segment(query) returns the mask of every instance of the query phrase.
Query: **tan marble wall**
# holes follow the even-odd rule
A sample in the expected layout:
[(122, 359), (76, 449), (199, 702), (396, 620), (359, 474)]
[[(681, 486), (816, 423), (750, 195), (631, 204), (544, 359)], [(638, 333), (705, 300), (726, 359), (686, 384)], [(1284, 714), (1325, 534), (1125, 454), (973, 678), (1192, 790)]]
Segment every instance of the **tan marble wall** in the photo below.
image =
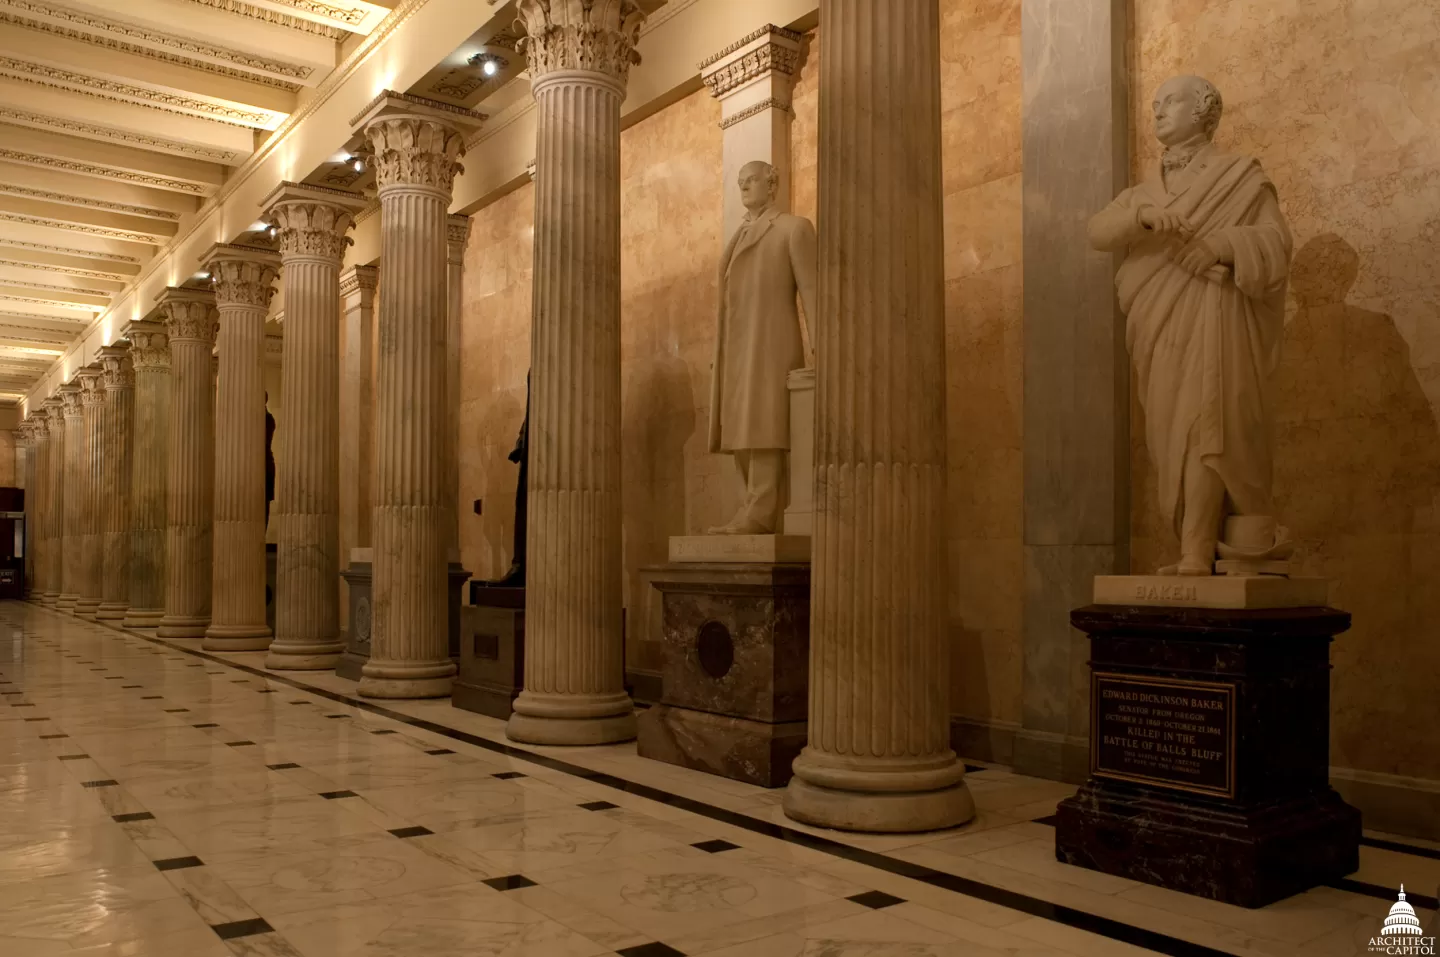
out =
[[(1173, 73), (1201, 73), (1217, 84), (1226, 100), (1219, 142), (1259, 157), (1275, 184), (1297, 241), (1283, 359), (1279, 376), (1276, 487), (1281, 517), (1305, 544), (1305, 572), (1332, 578), (1332, 602), (1354, 614), (1354, 627), (1334, 644), (1332, 765), (1384, 773), (1440, 779), (1440, 698), (1434, 694), (1434, 676), (1440, 673), (1434, 596), (1440, 595), (1440, 277), (1440, 34), (1440, 7), (1411, 0), (1135, 0), (1134, 101), (1136, 174), (1152, 170), (1158, 154), (1149, 123), (1150, 100), (1158, 84)], [(1150, 460), (1136, 446), (1133, 555), (1137, 568), (1153, 567), (1172, 547), (1159, 512)], [(1140, 443), (1144, 434), (1137, 409), (1132, 433)]]
[(0, 430), (0, 487), (11, 487), (23, 485), (23, 462), (20, 457), (20, 452), (16, 440), (16, 432), (9, 430)]
[[(1002, 726), (1018, 723), (1021, 679), (1020, 237), (1020, 0), (943, 0), (943, 73), (950, 483), (951, 622), (955, 640), (953, 707), (964, 716)], [(737, 504), (729, 459), (706, 454), (706, 431), (722, 219), (720, 104), (702, 90), (627, 129), (622, 136), (622, 326), (624, 522), (629, 669), (659, 670), (657, 648), (638, 646), (636, 618), (653, 614), (651, 590), (638, 574), (641, 567), (664, 561), (668, 535), (700, 532), (729, 518)], [(510, 558), (515, 467), (506, 460), (521, 421), (528, 361), (533, 190), (527, 185), (474, 214), (474, 229), (466, 254), (462, 348), (460, 534), (463, 561), (478, 578), (503, 574)], [(823, 41), (812, 32), (794, 94), (792, 206), (800, 215), (815, 217), (817, 69)], [(473, 514), (475, 498), (483, 498), (483, 516)]]

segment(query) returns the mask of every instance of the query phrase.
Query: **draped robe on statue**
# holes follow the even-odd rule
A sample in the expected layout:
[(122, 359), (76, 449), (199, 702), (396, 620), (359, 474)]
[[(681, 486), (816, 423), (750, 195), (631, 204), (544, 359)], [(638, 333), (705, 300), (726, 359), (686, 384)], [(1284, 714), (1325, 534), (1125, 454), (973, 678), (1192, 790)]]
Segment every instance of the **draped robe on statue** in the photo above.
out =
[[(1096, 249), (1130, 248), (1116, 278), (1120, 304), (1127, 317), (1127, 346), (1135, 364), (1146, 421), (1146, 441), (1158, 473), (1161, 505), (1179, 536), (1183, 517), (1183, 477), (1187, 455), (1196, 454), (1223, 479), (1232, 512), (1247, 515), (1273, 515), (1269, 385), (1279, 361), (1291, 236), (1278, 205), (1275, 189), (1255, 159), (1205, 146), (1164, 184), (1157, 178), (1126, 190), (1090, 221), (1090, 236)], [(1173, 234), (1156, 234), (1139, 223), (1139, 210), (1152, 205), (1186, 216), (1199, 240), (1224, 236), (1234, 249), (1234, 266), (1218, 265), (1196, 277), (1175, 263), (1186, 242)]]

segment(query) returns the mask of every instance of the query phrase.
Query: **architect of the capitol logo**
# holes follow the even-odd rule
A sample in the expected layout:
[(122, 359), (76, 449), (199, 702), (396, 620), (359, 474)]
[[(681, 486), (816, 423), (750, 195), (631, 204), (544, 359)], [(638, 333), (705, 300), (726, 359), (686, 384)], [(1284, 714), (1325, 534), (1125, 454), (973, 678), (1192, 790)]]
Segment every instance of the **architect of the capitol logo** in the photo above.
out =
[(1370, 939), (1368, 950), (1372, 953), (1391, 955), (1436, 955), (1436, 937), (1425, 935), (1413, 908), (1407, 901), (1402, 883), (1396, 902), (1391, 908), (1379, 936)]

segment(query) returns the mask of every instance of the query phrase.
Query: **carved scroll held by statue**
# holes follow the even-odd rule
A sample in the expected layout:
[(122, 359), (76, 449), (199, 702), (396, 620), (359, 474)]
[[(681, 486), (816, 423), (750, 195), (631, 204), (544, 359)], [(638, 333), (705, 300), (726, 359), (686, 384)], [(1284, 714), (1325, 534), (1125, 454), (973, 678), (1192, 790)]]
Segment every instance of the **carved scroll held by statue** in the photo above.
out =
[(720, 303), (710, 404), (709, 451), (733, 455), (743, 489), (743, 503), (730, 523), (709, 530), (711, 534), (757, 535), (775, 533), (782, 509), (787, 452), (790, 446), (788, 372), (807, 365), (802, 317), (797, 308), (797, 293), (807, 316), (815, 314), (817, 255), (815, 230), (810, 221), (775, 209), (778, 174), (768, 163), (752, 162), (740, 169), (739, 185), (748, 214), (726, 247), (720, 263)]
[(1181, 541), (1181, 559), (1160, 573), (1202, 576), (1218, 571), (1237, 574), (1288, 574), (1293, 547), (1287, 531), (1276, 524), (1272, 488), (1272, 416), (1270, 385), (1280, 359), (1286, 289), (1292, 240), (1273, 185), (1254, 158), (1225, 151), (1212, 143), (1223, 109), (1218, 89), (1199, 77), (1182, 76), (1164, 83), (1154, 101), (1155, 132), (1166, 148), (1158, 176), (1128, 189), (1090, 221), (1090, 238), (1096, 250), (1129, 250), (1116, 278), (1120, 304), (1127, 317), (1127, 345), (1136, 367), (1149, 451), (1157, 469), (1161, 504)]

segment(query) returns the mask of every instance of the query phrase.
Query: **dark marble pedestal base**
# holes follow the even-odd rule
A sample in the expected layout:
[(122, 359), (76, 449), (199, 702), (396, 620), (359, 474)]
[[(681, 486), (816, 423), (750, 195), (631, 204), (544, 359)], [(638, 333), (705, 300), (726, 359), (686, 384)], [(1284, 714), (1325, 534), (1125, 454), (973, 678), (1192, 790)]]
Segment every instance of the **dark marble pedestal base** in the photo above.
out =
[(807, 728), (810, 565), (802, 563), (677, 563), (645, 569), (647, 576), (662, 595), (662, 701), (638, 718), (638, 755), (767, 787), (782, 787), (790, 780), (792, 761), (805, 744)]
[(1359, 867), (1360, 814), (1328, 786), (1329, 642), (1349, 626), (1349, 615), (1327, 608), (1237, 610), (1092, 605), (1072, 613), (1072, 623), (1091, 638), (1091, 778), (1076, 795), (1060, 803), (1056, 817), (1056, 858), (1068, 863), (1244, 907), (1260, 907), (1347, 875)]
[(462, 608), (459, 667), (452, 691), (452, 706), (504, 720), (511, 718), (514, 701), (523, 688), (525, 591), (523, 587), (497, 587), (471, 582), (471, 605)]
[(771, 723), (662, 705), (654, 706), (638, 715), (638, 753), (644, 757), (714, 774), (766, 788), (784, 787), (792, 776), (792, 763), (807, 743), (807, 721)]
[[(370, 658), (372, 605), (372, 567), (370, 559), (371, 549), (352, 549), (351, 565), (340, 573), (349, 585), (350, 601), (350, 625), (345, 649), (335, 670), (336, 676), (357, 681), (361, 678), (363, 666)], [(449, 628), (448, 641), (450, 657), (454, 659), (459, 657), (462, 587), (471, 574), (456, 562), (449, 565)]]

